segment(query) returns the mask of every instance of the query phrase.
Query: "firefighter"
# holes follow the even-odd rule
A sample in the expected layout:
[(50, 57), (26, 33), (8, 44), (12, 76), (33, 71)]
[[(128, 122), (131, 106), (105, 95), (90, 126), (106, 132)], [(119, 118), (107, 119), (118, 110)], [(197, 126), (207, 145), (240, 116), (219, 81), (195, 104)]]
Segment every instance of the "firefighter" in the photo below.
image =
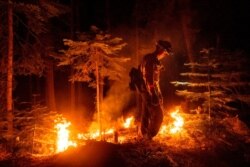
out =
[(163, 69), (163, 65), (161, 64), (160, 60), (164, 58), (165, 56), (172, 55), (172, 48), (170, 42), (161, 40), (156, 43), (156, 47), (154, 52), (144, 56), (141, 63), (138, 67), (138, 69), (132, 68), (130, 72), (131, 81), (130, 84), (130, 88), (133, 90), (137, 90), (140, 94), (142, 99), (141, 100), (142, 106), (140, 131), (144, 139), (151, 140), (155, 136), (156, 136), (159, 130), (163, 120), (163, 100), (162, 95), (159, 84), (160, 80), (160, 73)]

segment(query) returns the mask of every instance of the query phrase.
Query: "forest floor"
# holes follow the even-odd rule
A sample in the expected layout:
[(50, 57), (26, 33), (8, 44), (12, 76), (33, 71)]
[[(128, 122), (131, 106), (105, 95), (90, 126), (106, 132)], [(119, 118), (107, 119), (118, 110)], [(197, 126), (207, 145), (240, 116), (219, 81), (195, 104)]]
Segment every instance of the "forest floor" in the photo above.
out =
[(185, 127), (179, 134), (173, 135), (158, 135), (151, 141), (146, 141), (135, 135), (131, 135), (129, 139), (125, 142), (117, 144), (105, 141), (93, 141), (95, 140), (86, 141), (85, 145), (69, 149), (61, 153), (48, 156), (38, 156), (20, 155), (12, 156), (4, 152), (0, 152), (0, 166), (3, 167), (73, 167), (117, 167), (174, 167), (250, 167), (250, 135), (248, 127), (236, 117), (230, 118), (206, 120), (206, 118), (200, 115), (185, 115)]

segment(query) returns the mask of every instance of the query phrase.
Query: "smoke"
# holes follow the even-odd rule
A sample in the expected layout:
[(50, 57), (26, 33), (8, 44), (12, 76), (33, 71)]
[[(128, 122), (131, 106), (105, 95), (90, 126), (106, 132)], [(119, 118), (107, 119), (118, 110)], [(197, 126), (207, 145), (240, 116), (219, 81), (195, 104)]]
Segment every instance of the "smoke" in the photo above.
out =
[[(155, 1), (149, 1), (153, 3), (138, 3), (138, 9), (133, 10), (138, 10), (133, 13), (129, 24), (126, 22), (115, 26), (111, 28), (111, 32), (114, 36), (118, 36), (123, 38), (126, 43), (128, 44), (125, 48), (123, 55), (128, 55), (131, 59), (131, 64), (126, 64), (126, 68), (129, 70), (132, 66), (137, 67), (141, 60), (144, 55), (153, 52), (155, 48), (155, 44), (159, 39), (166, 40), (171, 42), (176, 55), (182, 55), (185, 51), (182, 29), (181, 23), (179, 17), (176, 12), (176, 5), (174, 0), (169, 1), (164, 1), (161, 3), (155, 3)], [(101, 108), (102, 116), (102, 120), (107, 123), (121, 116), (133, 97), (132, 98), (132, 93), (129, 89), (129, 84), (128, 71), (126, 74), (124, 71), (124, 77), (122, 81), (115, 81), (111, 86), (106, 96), (103, 100)], [(163, 62), (166, 67), (166, 71), (164, 71), (162, 75), (162, 79), (163, 83), (162, 88), (164, 95), (168, 96), (173, 94), (174, 90), (169, 90), (171, 86), (169, 82), (173, 80), (178, 74), (180, 66), (179, 59), (175, 58), (168, 58), (168, 62)]]
[[(108, 92), (106, 97), (103, 100), (103, 102), (101, 106), (102, 118), (102, 122), (103, 120), (104, 124), (109, 123), (118, 118), (122, 116), (124, 110), (129, 103), (129, 102), (131, 98), (131, 92), (128, 85), (129, 85), (128, 77), (123, 77), (125, 78), (121, 81), (115, 81)], [(125, 73), (124, 76), (126, 75)]]

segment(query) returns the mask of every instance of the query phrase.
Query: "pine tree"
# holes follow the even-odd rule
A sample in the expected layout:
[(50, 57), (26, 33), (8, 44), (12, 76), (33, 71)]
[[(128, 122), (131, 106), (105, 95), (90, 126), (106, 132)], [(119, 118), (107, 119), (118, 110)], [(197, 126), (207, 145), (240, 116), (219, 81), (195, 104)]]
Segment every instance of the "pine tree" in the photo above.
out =
[(51, 20), (59, 17), (63, 14), (70, 12), (68, 8), (52, 1), (40, 0), (31, 4), (21, 3), (16, 3), (16, 7), (18, 22), (24, 29), (25, 32), (23, 36), (19, 34), (17, 40), (21, 46), (18, 58), (16, 64), (16, 74), (21, 75), (29, 76), (34, 75), (38, 77), (44, 76), (46, 80), (46, 103), (50, 108), (52, 110), (56, 110), (55, 98), (54, 89), (54, 63), (49, 55), (53, 50), (56, 44), (55, 39), (59, 38), (55, 34), (52, 29), (53, 25), (52, 26)]
[(225, 114), (236, 114), (240, 109), (240, 104), (245, 103), (249, 105), (250, 103), (249, 99), (250, 95), (249, 89), (250, 85), (248, 81), (250, 77), (249, 72), (248, 65), (249, 61), (246, 54), (242, 52), (236, 52), (222, 51), (216, 52), (212, 49), (203, 49), (200, 54), (193, 63), (185, 63), (184, 66), (188, 67), (187, 72), (180, 73), (183, 77), (183, 81), (179, 81), (171, 82), (180, 89), (176, 91), (176, 94), (183, 97), (187, 100), (190, 105), (190, 110), (195, 110), (199, 106), (207, 113), (212, 115)]
[(75, 41), (67, 39), (64, 39), (64, 45), (67, 46), (67, 50), (62, 50), (63, 55), (57, 56), (56, 57), (59, 61), (58, 66), (71, 65), (74, 70), (74, 74), (71, 76), (70, 81), (73, 82), (77, 81), (90, 83), (89, 84), (90, 87), (96, 88), (96, 93), (98, 121), (100, 126), (100, 132), (102, 131), (101, 122), (100, 99), (100, 95), (99, 86), (104, 83), (104, 78), (108, 78), (110, 80), (118, 80), (122, 78), (121, 73), (125, 70), (122, 64), (130, 59), (123, 57), (119, 57), (118, 52), (126, 45), (121, 38), (113, 37), (109, 34), (105, 33), (93, 25), (91, 28), (91, 32), (87, 33), (83, 33), (79, 36), (80, 40), (79, 41)]
[(6, 103), (8, 126), (8, 140), (11, 142), (9, 143), (11, 148), (12, 149), (13, 128), (13, 92), (12, 94), (13, 88), (13, 34), (14, 36), (13, 29), (13, 3), (9, 0), (8, 1), (8, 48), (7, 67), (7, 82), (6, 99)]
[[(13, 93), (15, 82), (15, 75), (31, 75), (33, 74), (39, 76), (44, 75), (46, 67), (46, 57), (41, 56), (41, 51), (44, 51), (45, 45), (42, 44), (42, 40), (40, 40), (41, 35), (48, 33), (48, 29), (45, 28), (45, 26), (49, 21), (50, 18), (58, 16), (66, 11), (61, 11), (62, 6), (49, 2), (42, 0), (30, 4), (12, 1), (0, 1), (0, 7), (1, 11), (8, 11), (0, 13), (1, 21), (0, 36), (1, 36), (0, 41), (1, 46), (0, 51), (0, 60), (1, 58), (0, 73), (1, 82), (0, 84), (1, 88), (0, 93), (2, 95), (0, 104), (3, 111), (7, 111), (7, 114), (0, 113), (4, 117), (1, 121), (0, 128), (4, 133), (7, 129), (9, 136), (1, 132), (1, 138), (6, 138), (6, 137), (14, 139), (13, 133), (14, 135), (16, 130), (17, 129), (13, 129), (13, 120), (16, 116), (12, 114), (15, 111), (13, 103)], [(6, 128), (6, 118), (8, 118), (8, 128)], [(9, 145), (11, 148), (12, 144)]]
[(61, 117), (61, 115), (54, 111), (50, 111), (48, 107), (42, 106), (38, 104), (33, 106), (32, 106), (31, 110), (15, 110), (14, 125), (16, 136), (14, 149), (16, 150), (15, 154), (25, 154), (29, 153), (34, 154), (42, 154), (46, 155), (55, 153), (56, 139), (56, 133), (54, 125), (55, 120)]

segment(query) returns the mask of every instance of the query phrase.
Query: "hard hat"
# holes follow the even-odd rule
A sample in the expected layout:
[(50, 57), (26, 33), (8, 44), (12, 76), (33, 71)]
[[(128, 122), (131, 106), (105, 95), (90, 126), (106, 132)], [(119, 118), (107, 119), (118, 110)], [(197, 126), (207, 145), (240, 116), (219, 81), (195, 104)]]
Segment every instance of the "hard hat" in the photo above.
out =
[(173, 52), (171, 44), (169, 41), (160, 40), (156, 43), (157, 47), (160, 47), (158, 48), (162, 49), (166, 51), (171, 55), (173, 55)]

